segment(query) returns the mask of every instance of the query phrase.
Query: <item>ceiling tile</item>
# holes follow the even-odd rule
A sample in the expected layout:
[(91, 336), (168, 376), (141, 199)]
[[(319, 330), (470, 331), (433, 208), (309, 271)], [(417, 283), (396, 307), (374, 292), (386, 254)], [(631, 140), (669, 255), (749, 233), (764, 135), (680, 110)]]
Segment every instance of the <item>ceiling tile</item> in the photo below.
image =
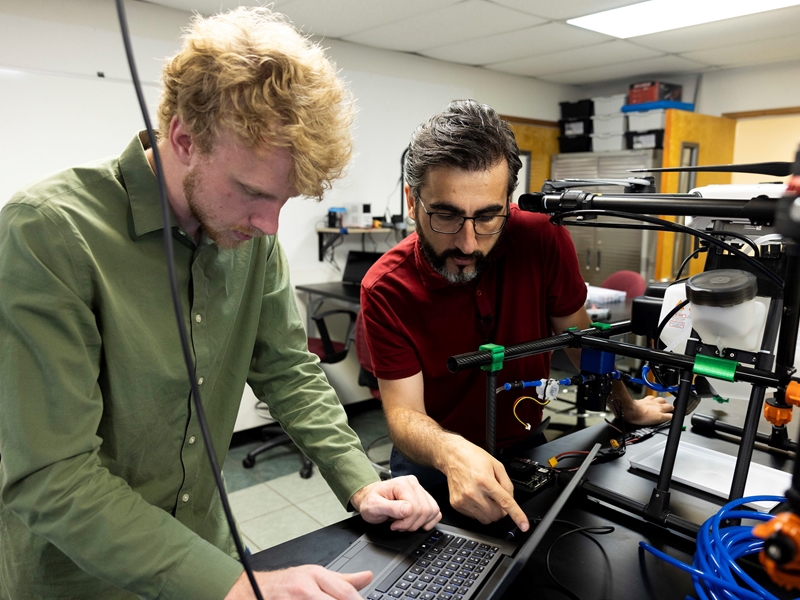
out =
[(442, 60), (472, 65), (483, 65), (511, 60), (524, 57), (541, 55), (613, 40), (611, 37), (584, 29), (559, 23), (552, 22), (527, 29), (493, 35), (482, 38), (430, 49), (421, 53), (427, 56)]
[(534, 0), (491, 0), (495, 3), (549, 19), (562, 20), (596, 13), (637, 3), (643, 0)]
[(635, 77), (645, 78), (652, 75), (659, 75), (671, 73), (685, 73), (698, 72), (706, 69), (708, 65), (676, 56), (662, 56), (655, 58), (637, 61), (618, 63), (606, 66), (569, 72), (553, 73), (541, 76), (538, 78), (546, 81), (571, 85), (584, 85)]
[[(264, 4), (256, 1), (216, 0), (144, 0), (151, 3), (176, 9), (183, 10), (187, 12), (198, 12), (204, 15), (210, 15), (219, 13), (233, 9), (241, 5), (246, 6), (259, 6)], [(290, 4), (295, 0), (274, 0), (271, 2), (273, 11), (282, 12)]]
[[(557, 21), (632, 4), (639, 0), (272, 0), (274, 10), (284, 13), (306, 33), (332, 38), (339, 38), (380, 48), (421, 53), (435, 59), (470, 65), (485, 65), (494, 70), (569, 84), (614, 81), (632, 72), (638, 76), (642, 68), (665, 73), (694, 72), (705, 65), (707, 69), (770, 63), (798, 59), (800, 50), (796, 37), (796, 24), (800, 22), (800, 7), (793, 7), (666, 32), (612, 41), (608, 37), (553, 21)], [(153, 3), (179, 10), (211, 14), (243, 4), (260, 5), (264, 0), (148, 0)]]
[(530, 57), (488, 65), (489, 69), (522, 75), (537, 76), (568, 71), (572, 71), (645, 59), (660, 56), (660, 52), (635, 45), (622, 40), (617, 40), (535, 57)]
[(628, 38), (633, 43), (670, 53), (682, 53), (724, 46), (729, 46), (762, 39), (792, 35), (797, 33), (797, 26), (800, 21), (800, 6), (788, 8), (705, 24), (643, 36)]
[(340, 38), (376, 27), (415, 17), (422, 19), (427, 18), (427, 14), (438, 9), (461, 2), (458, 0), (340, 0), (321, 2), (317, 0), (292, 0), (283, 11), (297, 27), (308, 33), (320, 36)]
[(682, 54), (687, 59), (705, 62), (710, 64), (727, 67), (763, 64), (781, 61), (800, 59), (800, 46), (796, 35), (777, 38), (765, 38), (757, 41), (720, 48), (703, 50)]
[(448, 44), (479, 38), (498, 33), (517, 30), (543, 23), (545, 20), (497, 5), (484, 0), (466, 0), (466, 1), (427, 13), (368, 30), (354, 35), (344, 36), (345, 40), (370, 46), (396, 50), (414, 52)]

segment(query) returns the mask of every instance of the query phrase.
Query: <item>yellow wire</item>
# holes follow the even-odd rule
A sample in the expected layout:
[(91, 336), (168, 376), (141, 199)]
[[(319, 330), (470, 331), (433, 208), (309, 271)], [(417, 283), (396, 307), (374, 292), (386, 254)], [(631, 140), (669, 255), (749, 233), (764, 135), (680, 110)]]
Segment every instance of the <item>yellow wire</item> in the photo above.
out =
[(520, 402), (527, 399), (532, 400), (538, 404), (542, 406), (546, 406), (550, 402), (549, 400), (543, 401), (535, 397), (529, 396), (522, 396), (516, 400), (513, 406), (513, 414), (516, 419), (527, 429), (531, 428), (530, 424), (523, 422), (518, 416), (516, 412), (517, 407)]

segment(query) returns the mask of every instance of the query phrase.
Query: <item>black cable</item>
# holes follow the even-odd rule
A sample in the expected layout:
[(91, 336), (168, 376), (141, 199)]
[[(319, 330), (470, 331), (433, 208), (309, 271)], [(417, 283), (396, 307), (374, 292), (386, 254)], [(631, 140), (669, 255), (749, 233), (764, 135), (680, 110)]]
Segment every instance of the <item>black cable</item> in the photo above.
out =
[[(784, 288), (784, 281), (778, 276), (752, 257), (729, 245), (717, 239), (714, 235), (687, 227), (673, 222), (644, 215), (601, 209), (587, 209), (564, 212), (549, 219), (555, 224), (561, 224), (565, 217), (592, 216), (614, 216), (620, 218), (643, 221), (647, 223), (663, 225), (669, 231), (688, 234), (705, 240), (713, 245), (723, 249), (743, 260), (760, 271), (782, 289)], [(723, 232), (714, 232), (719, 236)], [(728, 231), (723, 235), (731, 235)]]
[(598, 228), (606, 228), (623, 229), (640, 230), (669, 231), (662, 226), (654, 225), (634, 225), (625, 223), (605, 222), (600, 222), (592, 220), (568, 220), (565, 222), (561, 220), (559, 224), (571, 226), (580, 226)]
[(655, 334), (655, 338), (656, 348), (659, 342), (662, 332), (666, 325), (673, 316), (689, 303), (689, 299), (685, 299), (677, 305), (669, 312), (665, 316), (659, 324)]
[(390, 437), (388, 433), (377, 438), (376, 438), (369, 443), (365, 449), (365, 453), (368, 459), (373, 463), (377, 465), (382, 466), (389, 464), (390, 461), (376, 461), (372, 459), (369, 455), (369, 453), (378, 442), (385, 440), (389, 440)]
[(698, 257), (701, 252), (706, 252), (708, 248), (699, 247), (688, 255), (682, 262), (673, 281), (674, 284), (679, 281), (682, 274), (683, 270), (692, 258)]
[[(612, 533), (616, 530), (613, 526), (583, 527), (567, 520), (556, 519), (554, 523), (564, 524), (574, 528), (558, 536), (550, 545), (546, 553), (545, 560), (547, 571), (554, 583), (569, 596), (575, 600), (580, 600), (579, 596), (573, 592), (554, 575), (550, 562), (552, 550), (561, 539), (573, 534), (579, 533), (597, 545), (601, 552), (608, 567), (609, 579), (604, 581), (603, 599), (610, 599), (613, 595), (613, 581), (611, 578), (611, 565), (610, 560), (605, 550), (598, 540), (592, 537), (592, 535), (604, 535)], [(606, 586), (608, 590), (606, 593)]]
[(752, 248), (754, 253), (754, 257), (760, 257), (760, 251), (758, 247), (751, 239), (744, 235), (733, 232), (727, 231), (719, 231), (714, 230), (706, 232), (711, 236), (729, 237), (741, 240)]
[(231, 534), (241, 561), (258, 600), (263, 600), (251, 568), (243, 545), (237, 531), (235, 522), (221, 476), (221, 470), (216, 457), (195, 374), (195, 367), (191, 354), (178, 287), (172, 239), (171, 217), (161, 159), (156, 136), (149, 117), (134, 58), (123, 0), (116, 0), (117, 11), (127, 59), (132, 79), (152, 149), (159, 192), (168, 275), (174, 309), (186, 368), (191, 389), (191, 395), (206, 450)]
[[(563, 225), (602, 228), (645, 230), (663, 231), (668, 232), (672, 230), (663, 226), (657, 225), (634, 225), (618, 222), (603, 222), (592, 220), (575, 220), (561, 221), (561, 216), (567, 213), (561, 215), (553, 218), (559, 220)], [(755, 256), (760, 256), (760, 252), (758, 248), (752, 240), (746, 236), (735, 232), (725, 231), (707, 231), (708, 235), (716, 235), (722, 237), (728, 237), (738, 239), (752, 248)], [(666, 221), (669, 224), (674, 222)], [(604, 209), (595, 209), (598, 210), (606, 210)]]

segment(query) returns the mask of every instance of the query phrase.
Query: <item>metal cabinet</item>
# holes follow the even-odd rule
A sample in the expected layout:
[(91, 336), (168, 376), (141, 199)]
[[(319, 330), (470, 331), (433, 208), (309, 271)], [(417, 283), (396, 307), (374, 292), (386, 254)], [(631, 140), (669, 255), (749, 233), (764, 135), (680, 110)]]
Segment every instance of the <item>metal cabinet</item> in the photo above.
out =
[[(582, 273), (587, 283), (598, 286), (611, 274), (620, 270), (639, 271), (646, 280), (652, 279), (654, 270), (655, 238), (654, 232), (631, 229), (603, 228), (587, 226), (568, 226), (573, 239)], [(657, 167), (661, 165), (661, 150), (632, 150), (618, 152), (558, 154), (552, 157), (551, 168), (551, 179), (580, 178), (611, 178), (622, 179), (633, 176), (628, 169)], [(600, 193), (622, 193), (622, 188), (601, 186), (590, 190)], [(600, 217), (597, 221), (620, 222), (618, 218)], [(656, 182), (657, 190), (659, 182), (657, 178)]]

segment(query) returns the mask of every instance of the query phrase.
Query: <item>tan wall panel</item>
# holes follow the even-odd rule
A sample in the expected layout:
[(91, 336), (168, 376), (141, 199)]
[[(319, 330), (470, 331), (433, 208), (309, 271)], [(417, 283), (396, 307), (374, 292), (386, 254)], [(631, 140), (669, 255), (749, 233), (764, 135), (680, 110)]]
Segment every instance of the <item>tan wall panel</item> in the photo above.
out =
[[(787, 115), (785, 116), (766, 116), (755, 118), (741, 118), (737, 120), (733, 159), (735, 164), (771, 161), (793, 161), (800, 141), (800, 115)], [(741, 184), (753, 184), (768, 181), (787, 181), (788, 177), (782, 178), (751, 174), (732, 174), (732, 183)]]
[(559, 152), (558, 139), (559, 129), (550, 127), (524, 124), (511, 121), (510, 124), (520, 150), (531, 152), (531, 167), (529, 192), (540, 191), (544, 181), (550, 177), (550, 156)]

